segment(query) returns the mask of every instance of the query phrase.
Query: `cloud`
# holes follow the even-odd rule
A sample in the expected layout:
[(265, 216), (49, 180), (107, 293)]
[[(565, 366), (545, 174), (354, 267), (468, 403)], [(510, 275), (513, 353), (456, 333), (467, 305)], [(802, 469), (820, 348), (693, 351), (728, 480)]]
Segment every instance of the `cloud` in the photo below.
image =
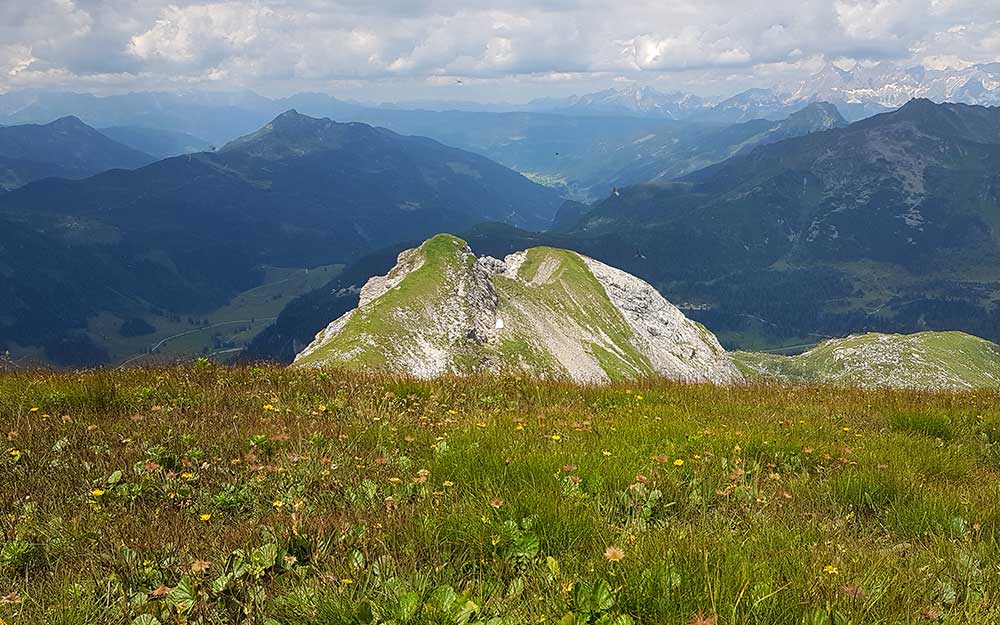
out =
[(819, 63), (839, 58), (873, 62), (890, 59), (900, 62), (958, 63), (990, 61), (1000, 59), (1000, 4), (993, 0), (774, 0), (749, 6), (744, 0), (673, 0), (669, 2), (602, 0), (340, 0), (9, 0), (0, 3), (0, 89), (51, 84), (89, 88), (129, 88), (153, 85), (228, 85), (270, 90), (327, 86), (331, 84), (377, 85), (451, 84), (447, 77), (507, 84), (565, 83), (589, 79), (610, 83), (613, 77), (706, 86), (809, 71)]

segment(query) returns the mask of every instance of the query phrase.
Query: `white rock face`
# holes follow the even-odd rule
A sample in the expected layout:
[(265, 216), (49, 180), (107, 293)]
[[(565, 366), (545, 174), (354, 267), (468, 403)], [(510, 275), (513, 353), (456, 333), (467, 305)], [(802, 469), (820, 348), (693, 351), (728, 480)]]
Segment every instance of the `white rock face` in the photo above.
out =
[(687, 317), (646, 282), (628, 273), (581, 255), (591, 272), (601, 283), (611, 301), (621, 313), (633, 332), (632, 342), (639, 351), (647, 355), (656, 371), (667, 378), (722, 384), (741, 382), (742, 378), (717, 339), (712, 333)]
[[(660, 376), (683, 381), (728, 384), (740, 382), (742, 377), (713, 334), (687, 318), (649, 284), (625, 272), (566, 250), (539, 248), (509, 255), (502, 261), (491, 257), (475, 258), (464, 241), (441, 234), (418, 248), (401, 253), (397, 264), (387, 275), (374, 277), (361, 289), (359, 306), (329, 324), (295, 360), (298, 366), (374, 366), (419, 377), (432, 377), (449, 373), (518, 372), (549, 377), (566, 377), (582, 383), (603, 383), (615, 379)], [(396, 289), (403, 296), (385, 297)]]

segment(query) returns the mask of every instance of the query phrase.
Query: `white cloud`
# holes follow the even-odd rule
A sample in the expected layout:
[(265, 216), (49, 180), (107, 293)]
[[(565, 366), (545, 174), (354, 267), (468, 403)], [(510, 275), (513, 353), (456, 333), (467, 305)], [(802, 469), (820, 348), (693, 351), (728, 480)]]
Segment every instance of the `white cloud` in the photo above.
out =
[(0, 0), (0, 89), (48, 84), (86, 88), (169, 86), (213, 83), (275, 91), (349, 84), (358, 89), (391, 92), (390, 82), (400, 89), (453, 85), (449, 77), (463, 77), (465, 83), (504, 86), (601, 82), (608, 85), (615, 77), (708, 90), (812, 71), (827, 60), (959, 63), (1000, 60), (1000, 4), (994, 0), (772, 0), (750, 6), (743, 0), (672, 0), (668, 2), (604, 0), (248, 0)]

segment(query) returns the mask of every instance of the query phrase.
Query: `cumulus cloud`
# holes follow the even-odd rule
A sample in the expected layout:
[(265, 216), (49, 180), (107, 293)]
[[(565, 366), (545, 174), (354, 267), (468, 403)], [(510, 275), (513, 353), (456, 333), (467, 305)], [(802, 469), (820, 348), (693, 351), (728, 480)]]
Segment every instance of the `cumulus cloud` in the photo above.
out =
[(153, 85), (233, 85), (267, 90), (337, 84), (378, 85), (450, 84), (451, 76), (471, 83), (524, 84), (625, 79), (711, 84), (807, 72), (829, 60), (967, 63), (1000, 60), (1000, 4), (993, 0), (775, 0), (750, 6), (742, 0), (673, 0), (669, 2), (600, 0), (287, 0), (8, 0), (0, 3), (0, 90), (40, 85), (122, 88)]

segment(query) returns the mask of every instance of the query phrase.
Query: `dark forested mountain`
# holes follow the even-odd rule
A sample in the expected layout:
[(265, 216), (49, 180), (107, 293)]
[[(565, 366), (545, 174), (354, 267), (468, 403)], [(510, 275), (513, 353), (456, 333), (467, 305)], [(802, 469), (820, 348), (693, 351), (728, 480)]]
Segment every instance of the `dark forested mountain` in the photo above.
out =
[(737, 320), (738, 315), (752, 315), (789, 333), (837, 333), (845, 326), (927, 324), (965, 329), (987, 337), (997, 337), (995, 301), (1000, 297), (1000, 177), (1000, 109), (915, 100), (900, 109), (841, 128), (766, 145), (670, 184), (629, 187), (595, 205), (569, 233), (581, 250), (715, 308), (715, 324)]
[(9, 189), (43, 177), (52, 176), (80, 178), (116, 168), (130, 169), (146, 165), (154, 161), (154, 157), (116, 141), (85, 124), (71, 115), (43, 125), (32, 124), (0, 127), (0, 186)]
[[(484, 220), (497, 220), (532, 228), (546, 228), (561, 202), (556, 194), (489, 160), (424, 138), (404, 136), (362, 124), (341, 124), (288, 111), (257, 132), (214, 151), (166, 159), (134, 171), (115, 170), (82, 180), (45, 179), (0, 196), (0, 267), (7, 292), (0, 302), (0, 340), (48, 346), (62, 342), (68, 330), (82, 327), (87, 317), (103, 309), (122, 314), (151, 307), (175, 311), (190, 311), (218, 305), (237, 292), (259, 284), (261, 266), (306, 267), (347, 261), (396, 241), (464, 228)], [(48, 307), (60, 319), (40, 322), (38, 310)], [(50, 257), (39, 258), (47, 248), (55, 251)]]

